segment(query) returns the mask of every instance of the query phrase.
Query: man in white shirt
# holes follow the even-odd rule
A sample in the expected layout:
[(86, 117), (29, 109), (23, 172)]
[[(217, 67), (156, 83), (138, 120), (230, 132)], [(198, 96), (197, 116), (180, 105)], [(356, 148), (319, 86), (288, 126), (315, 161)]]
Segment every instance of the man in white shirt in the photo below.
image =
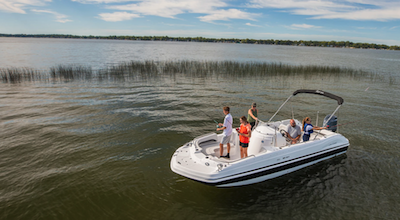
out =
[(293, 119), (292, 120), (291, 118), (290, 123), (287, 127), (287, 135), (290, 140), (291, 140), (291, 144), (295, 144), (299, 141), (301, 134), (301, 130), (299, 126), (297, 125)]
[[(223, 108), (223, 111), (225, 115), (224, 122), (223, 124), (219, 123), (219, 128), (217, 128), (217, 131), (223, 130), (223, 137), (220, 143), (220, 157), (224, 157), (229, 159), (230, 157), (229, 152), (230, 154), (230, 142), (232, 131), (232, 129), (233, 119), (230, 113), (230, 108), (226, 106), (226, 107)], [(227, 155), (225, 156), (223, 156), (223, 145), (226, 144), (227, 144)]]

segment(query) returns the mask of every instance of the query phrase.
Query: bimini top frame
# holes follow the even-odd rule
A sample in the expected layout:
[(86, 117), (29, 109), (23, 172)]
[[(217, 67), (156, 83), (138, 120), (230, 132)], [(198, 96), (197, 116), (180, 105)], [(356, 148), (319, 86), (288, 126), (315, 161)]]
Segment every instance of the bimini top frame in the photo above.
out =
[(300, 93), (305, 93), (321, 95), (332, 99), (337, 100), (338, 104), (338, 105), (342, 105), (344, 101), (343, 98), (340, 97), (330, 93), (320, 90), (305, 90), (301, 89), (303, 90), (297, 90), (291, 95), (294, 96)]
[[(290, 96), (288, 98), (279, 108), (275, 113), (269, 120), (268, 122), (272, 122), (271, 121), (286, 103), (294, 96), (300, 93), (304, 93), (320, 95), (336, 100), (338, 102), (338, 106), (335, 110), (331, 115), (331, 117), (326, 121), (328, 122), (342, 105), (344, 101), (343, 98), (340, 97), (330, 93), (320, 90), (310, 90), (300, 89), (302, 90), (297, 90)], [(325, 126), (324, 124), (323, 128)]]

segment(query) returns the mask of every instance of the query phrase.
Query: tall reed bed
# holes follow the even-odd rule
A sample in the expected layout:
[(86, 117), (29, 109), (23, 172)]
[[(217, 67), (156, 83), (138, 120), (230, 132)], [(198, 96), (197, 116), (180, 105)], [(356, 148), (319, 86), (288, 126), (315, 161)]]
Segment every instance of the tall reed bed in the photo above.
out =
[(18, 83), (16, 82), (27, 81), (41, 80), (43, 76), (42, 72), (38, 70), (32, 68), (28, 68), (24, 67), (26, 68), (0, 68), (0, 77), (3, 82)]
[[(222, 61), (192, 61), (188, 60), (174, 61), (157, 61), (150, 60), (146, 61), (135, 61), (125, 62), (97, 70), (93, 70), (91, 67), (75, 65), (61, 65), (50, 67), (48, 71), (41, 71), (30, 68), (0, 68), (0, 77), (3, 82), (15, 83), (24, 81), (47, 80), (62, 80), (66, 81), (77, 80), (94, 80), (92, 79), (105, 80), (148, 79), (152, 78), (173, 76), (180, 74), (189, 77), (228, 77), (232, 78), (249, 77), (298, 77), (302, 76), (307, 78), (318, 77), (333, 77), (337, 78), (344, 77), (349, 77), (353, 79), (368, 79), (381, 81), (385, 81), (386, 77), (376, 73), (372, 73), (361, 70), (332, 66), (306, 65), (292, 65), (280, 63), (254, 62)], [(395, 78), (390, 76), (388, 80), (390, 84), (395, 84)]]
[(185, 60), (181, 61), (166, 61), (162, 62), (148, 61), (133, 61), (120, 64), (112, 67), (111, 67), (101, 73), (111, 76), (121, 76), (150, 77), (165, 76), (177, 74), (183, 74), (192, 77), (211, 77), (215, 76), (236, 77), (247, 77), (290, 76), (307, 76), (311, 77), (315, 76), (336, 77), (340, 77), (345, 76), (355, 78), (377, 78), (376, 74), (371, 73), (361, 70), (331, 66), (305, 65), (298, 65), (300, 66), (278, 63), (256, 62), (219, 61), (192, 61)]
[(91, 67), (84, 66), (68, 65), (59, 65), (54, 67), (50, 67), (49, 73), (51, 79), (61, 79), (65, 80), (84, 79), (92, 79), (93, 77), (93, 71)]

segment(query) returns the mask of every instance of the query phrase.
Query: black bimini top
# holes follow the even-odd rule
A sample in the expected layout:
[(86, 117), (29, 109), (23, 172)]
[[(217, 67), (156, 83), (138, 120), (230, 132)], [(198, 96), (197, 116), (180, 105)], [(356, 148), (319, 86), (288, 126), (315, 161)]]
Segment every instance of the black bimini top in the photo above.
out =
[(338, 104), (338, 105), (342, 105), (344, 101), (343, 98), (340, 97), (330, 93), (322, 91), (323, 90), (311, 90), (299, 89), (301, 90), (297, 90), (293, 93), (293, 97), (294, 96), (300, 93), (305, 93), (321, 95), (332, 99), (337, 100)]

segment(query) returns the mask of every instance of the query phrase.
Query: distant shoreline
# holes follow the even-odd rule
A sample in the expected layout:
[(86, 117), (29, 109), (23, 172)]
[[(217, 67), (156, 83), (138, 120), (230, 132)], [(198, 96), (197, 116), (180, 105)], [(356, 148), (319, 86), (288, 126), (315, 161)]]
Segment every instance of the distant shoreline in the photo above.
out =
[(380, 44), (359, 43), (355, 43), (348, 41), (305, 41), (301, 40), (297, 41), (285, 40), (279, 40), (269, 39), (265, 40), (261, 39), (257, 40), (255, 39), (219, 38), (190, 37), (179, 37), (157, 36), (118, 36), (114, 35), (108, 36), (95, 36), (91, 35), (87, 36), (72, 35), (54, 34), (1, 34), (0, 32), (0, 37), (8, 37), (31, 38), (53, 38), (76, 39), (94, 39), (117, 40), (125, 40), (148, 41), (167, 41), (190, 42), (198, 42), (221, 43), (255, 44), (274, 45), (300, 46), (323, 47), (341, 48), (358, 49), (392, 50), (400, 50), (400, 46), (395, 45), (391, 46)]

